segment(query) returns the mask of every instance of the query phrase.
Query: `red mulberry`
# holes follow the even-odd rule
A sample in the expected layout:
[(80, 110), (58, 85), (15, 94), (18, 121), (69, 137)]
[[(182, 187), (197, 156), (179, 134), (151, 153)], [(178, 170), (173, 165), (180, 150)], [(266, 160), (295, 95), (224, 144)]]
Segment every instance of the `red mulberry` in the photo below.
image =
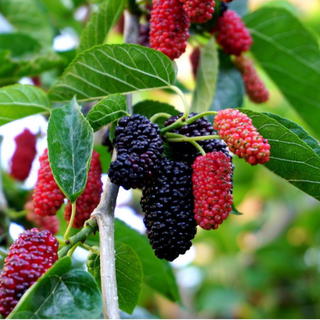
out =
[(197, 157), (193, 165), (192, 164), (193, 172), (192, 179), (193, 183), (194, 209), (195, 219), (200, 227), (207, 230), (213, 229), (217, 229), (220, 224), (227, 218), (232, 208), (233, 197), (232, 196), (232, 166), (230, 157), (229, 157), (220, 151), (206, 154), (207, 155)]
[(197, 79), (197, 75), (198, 69), (200, 62), (200, 60), (201, 52), (199, 47), (195, 48), (194, 49), (190, 56), (190, 60), (192, 68), (192, 72), (195, 80)]
[(212, 14), (214, 13), (215, 1), (213, 0), (180, 0), (180, 2), (184, 4), (183, 8), (189, 17), (191, 22), (201, 24), (206, 22), (212, 18)]
[(55, 263), (58, 257), (57, 252), (59, 246), (57, 241), (48, 230), (40, 231), (34, 227), (34, 229), (25, 231), (22, 233), (9, 249), (8, 255), (5, 259), (4, 267), (0, 276), (0, 312), (3, 317), (7, 317), (16, 305), (26, 290), (32, 286), (38, 279), (42, 275)]
[(267, 139), (263, 138), (252, 124), (252, 120), (246, 115), (237, 110), (230, 109), (226, 109), (218, 112), (214, 120), (214, 127), (218, 132), (219, 136), (226, 142), (230, 150), (240, 158), (244, 158), (250, 165), (263, 164), (269, 161), (270, 151), (270, 146)]
[(38, 174), (38, 179), (34, 190), (33, 197), (33, 202), (35, 210), (35, 213), (43, 217), (50, 215), (55, 215), (62, 205), (64, 201), (64, 195), (58, 186), (53, 176), (49, 162), (48, 155), (48, 150), (46, 149), (43, 155), (41, 155), (39, 159), (40, 163), (40, 168)]
[(153, 8), (151, 12), (150, 29), (150, 44), (151, 48), (161, 51), (165, 54), (172, 60), (180, 57), (185, 51), (187, 44), (187, 40), (189, 36), (188, 30), (190, 23), (189, 19), (183, 9), (183, 4), (178, 0), (153, 0)]
[(20, 181), (24, 181), (29, 175), (32, 165), (34, 159), (36, 155), (36, 143), (37, 137), (33, 134), (26, 128), (22, 133), (15, 137), (16, 149), (11, 160), (11, 171), (10, 173), (13, 178)]
[[(73, 224), (73, 228), (79, 228), (83, 227), (85, 221), (88, 220), (91, 214), (97, 206), (99, 204), (102, 191), (102, 187), (101, 176), (102, 172), (100, 160), (100, 155), (95, 151), (93, 151), (89, 170), (88, 175), (87, 183), (85, 188), (83, 192), (77, 200), (76, 205), (76, 211), (75, 218)], [(71, 216), (72, 207), (70, 203), (68, 203), (65, 209), (64, 217), (66, 221), (69, 221)]]
[(266, 87), (264, 83), (260, 78), (255, 68), (252, 60), (245, 56), (241, 56), (235, 58), (234, 62), (237, 67), (242, 74), (244, 83), (246, 90), (248, 96), (251, 101), (258, 104), (268, 101), (269, 97), (269, 92)]
[(242, 54), (241, 53), (249, 50), (252, 44), (252, 40), (251, 36), (249, 32), (246, 28), (240, 16), (235, 12), (231, 10), (227, 10), (223, 15), (223, 16), (218, 18), (218, 22), (213, 31), (216, 33), (216, 39), (218, 43), (222, 48), (228, 55), (234, 55), (238, 56)]

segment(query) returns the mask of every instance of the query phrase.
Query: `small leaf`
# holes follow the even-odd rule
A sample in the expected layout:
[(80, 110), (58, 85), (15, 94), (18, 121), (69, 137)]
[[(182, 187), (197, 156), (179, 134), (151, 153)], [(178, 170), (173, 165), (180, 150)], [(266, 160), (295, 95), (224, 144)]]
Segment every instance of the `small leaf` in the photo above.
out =
[(232, 206), (232, 211), (229, 213), (236, 215), (243, 215), (243, 213), (240, 213), (234, 205), (233, 203)]
[(116, 45), (99, 45), (78, 55), (74, 61), (68, 66), (63, 75), (59, 78), (57, 83), (52, 87), (49, 93), (49, 97), (54, 101), (69, 101), (76, 93), (79, 100), (98, 100), (110, 94), (120, 93), (125, 94), (136, 91), (156, 88), (167, 87), (173, 84), (175, 80), (175, 74), (171, 60), (161, 52), (152, 49), (130, 44), (118, 44)]
[(86, 26), (81, 35), (79, 47), (77, 52), (79, 53), (94, 46), (106, 43), (109, 33), (111, 29), (117, 22), (121, 16), (127, 2), (126, 0), (116, 0), (118, 1), (111, 0), (107, 0), (102, 3), (98, 9), (98, 11), (94, 13), (89, 21)]
[(172, 301), (180, 301), (180, 298), (178, 289), (172, 269), (170, 265), (167, 261), (158, 259), (155, 255), (146, 237), (140, 234), (121, 221), (117, 219), (115, 221), (115, 239), (128, 245), (136, 252), (142, 264), (144, 277), (143, 279), (146, 284), (167, 298)]
[(37, 114), (41, 113), (50, 112), (51, 106), (50, 102), (47, 97), (44, 91), (34, 86), (17, 84), (18, 85), (14, 85), (0, 88), (0, 125), (2, 125), (18, 119)]
[[(138, 256), (130, 246), (120, 242), (115, 242), (116, 258), (116, 275), (119, 304), (120, 309), (130, 314), (131, 314), (138, 303), (141, 291), (142, 279), (143, 277), (142, 266)], [(94, 252), (90, 252), (87, 262), (88, 271), (92, 274), (101, 289), (100, 257), (100, 255)], [(100, 249), (95, 247), (93, 248)]]
[(118, 94), (113, 94), (115, 95), (110, 95), (102, 100), (92, 108), (88, 114), (87, 119), (92, 127), (96, 131), (102, 127), (128, 114), (127, 104), (126, 97), (122, 95)]
[(282, 8), (271, 8), (267, 7), (258, 10), (246, 16), (244, 20), (252, 35), (254, 41), (251, 50), (255, 57), (270, 77), (275, 83), (296, 111), (310, 126), (316, 135), (320, 136), (319, 130), (320, 114), (320, 93), (319, 89), (320, 77), (320, 57), (319, 42), (316, 36), (312, 33), (290, 12)]
[(93, 131), (89, 123), (82, 114), (75, 98), (69, 104), (52, 110), (48, 127), (48, 150), (50, 165), (55, 179), (60, 188), (69, 200), (73, 203), (79, 196), (85, 187), (93, 148), (93, 140), (94, 136)]
[(68, 257), (64, 257), (54, 264), (55, 265), (37, 281), (23, 296), (15, 308), (7, 319), (72, 319), (76, 318), (81, 319), (97, 319), (101, 318), (102, 306), (101, 294), (93, 277), (87, 271), (76, 269), (69, 271), (71, 267), (71, 259)]
[[(305, 142), (306, 132), (300, 130), (298, 125), (293, 125), (295, 133), (282, 124), (287, 124), (291, 126), (292, 122), (284, 118), (280, 122), (276, 121), (279, 116), (258, 113), (250, 110), (242, 110), (242, 112), (248, 115), (252, 120), (253, 124), (262, 136), (267, 139), (271, 147), (270, 161), (264, 165), (272, 171), (306, 193), (314, 197), (315, 199), (320, 200), (320, 157), (313, 149), (314, 145), (312, 142), (312, 148)], [(299, 137), (304, 137), (303, 140)]]
[(245, 92), (242, 77), (239, 71), (235, 67), (231, 61), (230, 57), (221, 51), (219, 51), (219, 62), (220, 60), (218, 81), (215, 95), (210, 110), (217, 111), (228, 108), (238, 108), (242, 107), (243, 103), (244, 94)]
[(204, 112), (209, 110), (212, 101), (215, 93), (216, 86), (218, 75), (218, 67), (219, 63), (217, 49), (213, 36), (206, 46), (201, 50), (201, 54), (198, 72), (197, 73), (197, 77), (196, 88), (194, 94), (192, 103), (191, 110), (198, 113)]

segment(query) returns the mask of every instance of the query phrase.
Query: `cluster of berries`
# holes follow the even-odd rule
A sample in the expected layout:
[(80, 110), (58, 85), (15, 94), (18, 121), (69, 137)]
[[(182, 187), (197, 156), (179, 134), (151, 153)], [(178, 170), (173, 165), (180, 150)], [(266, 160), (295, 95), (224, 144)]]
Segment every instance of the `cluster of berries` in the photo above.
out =
[(11, 168), (10, 175), (15, 179), (19, 181), (25, 181), (29, 175), (32, 165), (34, 159), (36, 155), (36, 146), (37, 136), (33, 134), (26, 128), (23, 132), (15, 137), (16, 148), (11, 160)]
[[(38, 178), (33, 195), (33, 203), (35, 215), (45, 218), (49, 218), (49, 216), (54, 216), (61, 207), (64, 202), (65, 197), (54, 179), (54, 177), (49, 163), (48, 150), (46, 149), (39, 159), (40, 163), (40, 168), (38, 174)], [(72, 226), (76, 228), (81, 228), (99, 202), (102, 189), (101, 175), (102, 173), (101, 164), (99, 158), (99, 154), (95, 151), (93, 151), (86, 186), (83, 192), (77, 200), (77, 205), (75, 218)], [(66, 221), (70, 221), (71, 211), (71, 204), (69, 203), (65, 206), (64, 217)], [(40, 221), (38, 218), (33, 222), (37, 223)]]
[[(267, 141), (263, 139), (247, 116), (237, 110), (226, 109), (219, 112), (215, 118), (214, 125), (202, 117), (198, 117), (196, 113), (191, 113), (186, 121), (179, 126), (174, 125), (183, 115), (169, 117), (165, 123), (165, 127), (173, 127), (170, 131), (161, 138), (159, 127), (142, 115), (135, 115), (120, 119), (115, 134), (114, 145), (117, 151), (117, 159), (110, 164), (109, 175), (112, 182), (127, 189), (132, 188), (142, 188), (141, 206), (145, 214), (144, 221), (147, 231), (147, 235), (157, 257), (171, 261), (187, 251), (191, 246), (191, 240), (195, 237), (197, 224), (205, 230), (216, 229), (228, 216), (232, 209), (232, 177), (233, 171), (232, 158), (227, 147), (234, 153), (253, 165), (268, 162), (270, 153), (270, 147)], [(187, 142), (180, 141), (176, 142), (170, 141), (170, 134), (189, 138), (202, 137), (197, 143), (199, 148)], [(162, 157), (163, 149), (163, 139), (167, 141), (172, 148), (173, 159)], [(216, 129), (223, 140), (213, 139), (212, 135), (216, 135)], [(206, 155), (201, 155), (199, 149), (204, 151)]]

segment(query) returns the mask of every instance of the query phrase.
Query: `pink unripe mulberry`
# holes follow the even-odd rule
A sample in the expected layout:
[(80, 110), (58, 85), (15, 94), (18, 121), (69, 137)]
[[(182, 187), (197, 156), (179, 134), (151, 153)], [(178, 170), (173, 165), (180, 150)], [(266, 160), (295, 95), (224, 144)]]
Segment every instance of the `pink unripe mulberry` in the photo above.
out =
[(270, 151), (270, 146), (267, 139), (263, 138), (252, 124), (252, 120), (246, 115), (235, 109), (225, 109), (218, 112), (214, 119), (214, 127), (218, 132), (219, 136), (226, 142), (230, 150), (240, 158), (244, 158), (244, 160), (252, 165), (263, 164), (269, 161)]
[(179, 58), (185, 51), (187, 44), (187, 40), (189, 36), (188, 30), (190, 23), (189, 18), (183, 9), (183, 4), (178, 0), (153, 0), (153, 7), (151, 12), (150, 29), (150, 37), (149, 39), (151, 48), (158, 50), (164, 53), (172, 60)]
[(29, 175), (32, 165), (34, 159), (36, 155), (36, 144), (37, 136), (33, 134), (26, 128), (23, 132), (15, 137), (16, 148), (11, 161), (11, 170), (10, 175), (17, 180), (24, 181)]
[[(93, 151), (89, 170), (88, 175), (87, 183), (85, 189), (76, 202), (76, 211), (75, 218), (73, 224), (73, 228), (79, 228), (83, 227), (85, 221), (89, 219), (91, 214), (97, 206), (99, 204), (102, 191), (102, 185), (101, 178), (102, 170), (100, 161), (99, 157), (101, 156), (95, 151)], [(65, 208), (64, 217), (66, 221), (70, 220), (72, 210), (72, 206), (69, 202)]]
[(214, 13), (215, 1), (213, 0), (180, 0), (180, 2), (184, 4), (183, 8), (189, 17), (191, 22), (201, 24), (206, 22), (212, 18), (212, 14)]
[(38, 179), (34, 189), (33, 198), (34, 209), (35, 213), (43, 217), (50, 215), (55, 215), (62, 205), (64, 201), (64, 195), (58, 186), (55, 180), (49, 163), (48, 154), (48, 150), (46, 149), (39, 159), (40, 163), (40, 168), (38, 172)]
[(223, 15), (223, 16), (218, 18), (218, 22), (213, 31), (216, 35), (217, 42), (228, 55), (234, 55), (238, 56), (242, 54), (241, 53), (249, 50), (252, 44), (252, 39), (250, 33), (243, 22), (240, 16), (235, 12), (231, 10), (227, 10)]
[(232, 208), (233, 199), (232, 194), (232, 165), (230, 157), (220, 151), (206, 154), (205, 156), (198, 156), (192, 166), (193, 170), (192, 181), (193, 181), (194, 209), (195, 219), (200, 227), (207, 230), (213, 229), (217, 229), (222, 222), (227, 218)]
[(258, 104), (268, 101), (269, 97), (269, 92), (266, 87), (264, 83), (260, 78), (254, 66), (253, 61), (249, 58), (242, 55), (235, 58), (234, 62), (237, 67), (242, 74), (243, 80), (246, 90), (248, 96), (251, 101)]
[(40, 232), (37, 228), (24, 231), (12, 245), (9, 250), (8, 255), (5, 259), (4, 266), (0, 276), (0, 314), (6, 318), (16, 305), (24, 293), (55, 263), (58, 258), (58, 242), (49, 231), (45, 230)]

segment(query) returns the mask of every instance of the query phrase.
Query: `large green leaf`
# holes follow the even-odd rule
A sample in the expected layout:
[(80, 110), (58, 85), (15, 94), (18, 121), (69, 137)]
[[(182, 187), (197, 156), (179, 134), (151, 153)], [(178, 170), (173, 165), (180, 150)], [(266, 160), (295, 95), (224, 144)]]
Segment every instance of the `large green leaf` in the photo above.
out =
[(170, 86), (175, 82), (175, 73), (171, 60), (161, 52), (148, 48), (136, 45), (126, 44), (118, 45), (103, 45), (97, 46), (80, 54), (68, 67), (55, 85), (51, 89), (48, 96), (55, 101), (69, 101), (76, 93), (79, 100), (95, 100), (100, 99), (110, 94), (120, 93), (124, 94), (137, 91)]
[(128, 245), (136, 252), (142, 264), (144, 278), (144, 282), (149, 286), (163, 295), (171, 301), (179, 301), (180, 298), (176, 282), (171, 268), (168, 262), (164, 260), (159, 260), (155, 255), (146, 237), (141, 235), (123, 222), (117, 219), (115, 221), (115, 239)]
[[(306, 193), (314, 197), (315, 199), (320, 200), (320, 158), (314, 149), (315, 145), (312, 137), (307, 138), (308, 133), (300, 127), (289, 120), (274, 115), (257, 113), (250, 110), (243, 110), (252, 120), (253, 124), (258, 130), (261, 135), (269, 141), (271, 149), (270, 161), (264, 165), (272, 171)], [(309, 141), (311, 141), (311, 146), (309, 146)]]
[(102, 100), (92, 108), (88, 114), (87, 119), (95, 131), (108, 124), (128, 114), (127, 104), (126, 97), (122, 95), (118, 94), (113, 94), (115, 95), (110, 95)]
[(118, 1), (110, 0), (105, 0), (99, 7), (97, 12), (93, 14), (90, 20), (87, 24), (81, 35), (79, 47), (77, 52), (81, 52), (94, 46), (97, 45), (106, 43), (109, 33), (111, 29), (117, 22), (121, 16), (127, 2), (127, 0), (116, 0)]
[(218, 54), (214, 38), (212, 37), (205, 47), (201, 49), (201, 53), (199, 66), (197, 74), (197, 78), (196, 87), (194, 94), (192, 103), (191, 110), (198, 113), (204, 112), (209, 110), (212, 101), (215, 93), (216, 86), (218, 75), (218, 71), (219, 63)]
[[(141, 262), (135, 251), (129, 246), (120, 242), (115, 242), (116, 258), (116, 275), (119, 304), (120, 309), (130, 314), (131, 314), (138, 303), (140, 295), (143, 275)], [(93, 275), (100, 288), (101, 286), (100, 261), (100, 255), (91, 251), (87, 261), (88, 271)]]
[(83, 270), (76, 269), (70, 271), (71, 265), (71, 260), (68, 256), (61, 259), (26, 292), (8, 318), (13, 319), (101, 319), (102, 305), (101, 294), (96, 282), (90, 274)]
[(48, 150), (50, 165), (55, 179), (60, 188), (71, 202), (75, 201), (85, 188), (93, 147), (93, 142), (94, 136), (92, 128), (81, 112), (78, 104), (74, 97), (70, 103), (60, 108), (56, 108), (52, 110), (48, 127)]
[(44, 91), (34, 86), (17, 84), (18, 85), (14, 85), (0, 88), (0, 125), (6, 124), (6, 123), (32, 115), (42, 113), (49, 112), (51, 108), (51, 105)]
[(230, 57), (221, 51), (219, 53), (219, 62), (220, 60), (218, 81), (215, 95), (210, 110), (217, 111), (228, 108), (238, 108), (242, 107), (244, 95), (245, 92), (242, 77), (239, 71), (235, 67), (231, 61)]
[(26, 34), (20, 33), (9, 33), (7, 34), (0, 34), (0, 85), (5, 85), (15, 83), (20, 78), (24, 76), (31, 76), (36, 75), (44, 71), (60, 65), (63, 63), (63, 59), (57, 54), (49, 49), (43, 49), (39, 41)]
[(11, 24), (19, 31), (32, 36), (37, 39), (41, 42), (47, 45), (51, 45), (53, 38), (54, 34), (53, 29), (50, 24), (47, 13), (41, 5), (38, 0), (0, 0), (0, 11)]
[(318, 40), (295, 16), (285, 9), (279, 8), (269, 8), (267, 7), (259, 10), (245, 17), (245, 21), (253, 37), (254, 42), (251, 50), (254, 55), (261, 65), (276, 84), (284, 95), (295, 109), (314, 131), (319, 137), (320, 107), (320, 92), (319, 88), (320, 78), (320, 53)]

